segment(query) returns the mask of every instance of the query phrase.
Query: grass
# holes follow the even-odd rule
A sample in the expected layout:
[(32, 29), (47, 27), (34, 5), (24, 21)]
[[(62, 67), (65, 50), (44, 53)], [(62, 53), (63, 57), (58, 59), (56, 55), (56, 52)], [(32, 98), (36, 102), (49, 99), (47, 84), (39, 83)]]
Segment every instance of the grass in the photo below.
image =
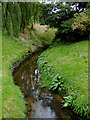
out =
[(3, 89), (2, 94), (2, 117), (5, 118), (23, 118), (25, 117), (25, 113), (26, 109), (25, 102), (23, 96), (20, 91), (20, 88), (15, 85), (13, 79), (11, 71), (10, 67), (11, 68), (13, 63), (18, 60), (21, 60), (22, 56), (24, 56), (28, 50), (28, 48), (18, 44), (14, 39), (12, 39), (5, 35), (3, 35), (2, 38), (2, 49), (3, 47), (2, 52), (2, 91)]
[[(83, 42), (79, 42), (68, 45), (58, 45), (50, 47), (47, 51), (43, 52), (39, 58), (38, 63), (38, 67), (40, 71), (42, 79), (41, 84), (43, 86), (48, 86), (54, 89), (56, 89), (57, 88), (66, 92), (65, 102), (64, 106), (70, 106), (75, 109), (74, 110), (74, 111), (82, 116), (86, 116), (88, 113), (88, 41), (81, 41)], [(62, 78), (58, 80), (58, 81), (62, 80), (63, 84), (64, 85), (59, 86), (55, 86), (59, 84), (59, 81), (56, 85), (55, 80), (56, 80), (55, 76), (57, 76), (58, 74), (58, 78)], [(59, 88), (61, 87), (62, 89)]]
[(2, 56), (2, 40), (1, 42), (2, 38), (2, 33), (0, 29), (0, 120), (2, 117), (2, 58), (1, 60)]
[[(54, 76), (58, 74), (64, 78), (64, 87), (67, 88), (67, 96), (69, 95), (74, 96), (71, 94), (75, 92), (75, 95), (77, 95), (77, 92), (80, 93), (76, 100), (74, 102), (77, 104), (73, 104), (74, 109), (75, 108), (78, 108), (77, 105), (78, 105), (80, 109), (80, 112), (83, 105), (83, 104), (87, 105), (87, 99), (88, 95), (87, 90), (87, 83), (88, 79), (87, 72), (88, 68), (87, 63), (87, 56), (88, 58), (87, 49), (87, 41), (82, 41), (84, 42), (81, 42), (69, 45), (62, 45), (54, 46), (52, 47), (42, 54), (39, 60), (39, 68), (42, 73), (41, 75), (44, 81), (43, 82), (43, 86), (51, 86), (52, 81), (51, 81)], [(27, 33), (25, 34), (23, 34), (21, 33), (19, 38), (17, 39), (12, 39), (6, 35), (4, 34), (2, 34), (2, 40), (1, 42), (0, 40), (0, 45), (2, 41), (2, 49), (0, 52), (0, 55), (2, 55), (2, 61), (0, 58), (0, 71), (2, 68), (2, 84), (0, 80), (0, 91), (2, 87), (2, 95), (1, 97), (0, 95), (0, 100), (2, 96), (2, 103), (0, 101), (0, 106), (3, 106), (0, 109), (0, 113), (2, 108), (2, 116), (4, 118), (25, 118), (26, 116), (25, 117), (26, 108), (24, 98), (22, 93), (21, 92), (19, 87), (14, 84), (13, 75), (12, 77), (11, 69), (13, 66), (11, 65), (17, 61), (22, 59), (22, 56), (26, 55), (28, 50), (32, 51), (32, 52), (36, 50), (40, 46), (42, 46), (42, 41), (38, 39), (37, 35), (36, 37), (37, 31), (32, 31), (32, 33), (31, 35)], [(74, 89), (74, 92), (72, 92), (72, 89)], [(75, 109), (75, 111), (79, 111), (76, 109)], [(45, 28), (42, 29), (46, 30)], [(85, 110), (87, 109), (85, 108), (84, 108)], [(81, 104), (81, 108), (80, 106)], [(1, 116), (1, 112), (0, 114)]]
[[(12, 39), (6, 35), (3, 34), (2, 37), (2, 49), (3, 47), (2, 52), (2, 91), (3, 89), (2, 94), (2, 111), (3, 109), (2, 113), (2, 117), (5, 118), (25, 118), (26, 107), (25, 104), (24, 98), (21, 92), (19, 87), (14, 84), (13, 75), (12, 77), (11, 69), (13, 66), (11, 65), (17, 61), (17, 60), (21, 60), (23, 56), (26, 56), (24, 55), (28, 54), (28, 50), (32, 50), (32, 52), (36, 50), (37, 48), (34, 44), (33, 46), (33, 43), (37, 45), (37, 44), (35, 40), (32, 39), (32, 42), (28, 40), (26, 43), (26, 41), (22, 41), (20, 42), (19, 38), (18, 40)], [(40, 42), (39, 39), (37, 42)], [(33, 48), (34, 46), (36, 47), (34, 48)], [(0, 62), (1, 64), (1, 60)]]
[[(26, 112), (26, 108), (24, 98), (22, 93), (21, 92), (19, 87), (14, 84), (13, 75), (12, 77), (11, 69), (13, 66), (11, 65), (17, 61), (17, 60), (21, 61), (23, 56), (26, 56), (24, 55), (28, 54), (28, 50), (32, 52), (36, 51), (38, 48), (39, 47), (43, 47), (42, 40), (38, 40), (40, 39), (37, 37), (37, 31), (34, 27), (34, 30), (31, 31), (31, 33), (30, 35), (30, 31), (26, 29), (24, 34), (22, 33), (21, 32), (19, 38), (16, 38), (12, 39), (8, 36), (4, 34), (2, 34), (2, 50), (0, 52), (2, 51), (2, 64), (0, 59), (0, 67), (2, 66), (2, 118), (24, 118), (26, 117), (25, 112)], [(44, 32), (47, 28), (44, 28), (47, 26), (43, 26), (43, 28)], [(39, 24), (39, 29), (41, 32), (42, 28), (42, 26), (41, 28)], [(1, 112), (1, 107), (0, 110)], [(1, 99), (1, 95), (0, 97)], [(0, 104), (1, 106), (1, 102)]]

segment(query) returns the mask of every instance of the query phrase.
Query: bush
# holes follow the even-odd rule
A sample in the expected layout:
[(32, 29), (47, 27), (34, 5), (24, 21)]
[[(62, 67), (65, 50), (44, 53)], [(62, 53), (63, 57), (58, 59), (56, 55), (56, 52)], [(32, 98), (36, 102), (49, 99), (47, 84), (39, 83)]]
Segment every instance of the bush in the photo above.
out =
[(41, 27), (39, 31), (40, 32), (36, 31), (36, 32), (38, 39), (40, 39), (41, 40), (43, 45), (47, 44), (51, 44), (51, 43), (55, 37), (55, 33), (57, 32), (57, 29), (53, 28), (48, 29), (44, 31), (43, 31)]
[[(19, 37), (19, 33), (20, 33), (22, 29), (24, 33), (24, 29), (27, 28), (28, 25), (32, 25), (37, 21), (38, 21), (40, 9), (39, 8), (39, 3), (35, 3), (29, 2), (31, 3), (26, 3), (22, 2), (22, 3), (17, 2), (11, 3), (13, 2), (9, 2), (5, 3), (5, 1), (2, 5), (2, 22), (3, 20), (2, 25), (2, 29), (4, 33), (7, 32), (8, 34), (9, 35), (13, 37), (13, 36), (18, 37)], [(11, 31), (13, 31), (13, 35), (12, 33)]]
[(43, 38), (43, 42), (46, 43), (51, 43), (55, 37), (55, 32), (56, 34), (57, 29), (51, 28), (50, 29), (44, 32), (42, 36)]

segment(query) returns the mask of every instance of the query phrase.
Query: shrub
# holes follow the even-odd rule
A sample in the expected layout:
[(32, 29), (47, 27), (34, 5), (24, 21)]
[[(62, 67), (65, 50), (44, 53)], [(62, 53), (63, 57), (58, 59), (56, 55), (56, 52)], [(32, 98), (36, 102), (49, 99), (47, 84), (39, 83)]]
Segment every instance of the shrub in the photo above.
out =
[[(39, 27), (39, 31), (36, 29), (35, 28), (38, 39), (40, 39), (41, 40), (43, 45), (47, 44), (51, 44), (51, 43), (55, 37), (55, 34), (57, 31), (57, 29), (53, 28), (48, 29), (50, 28), (46, 29), (45, 28), (43, 29), (44, 26), (42, 27), (43, 26)], [(44, 31), (44, 29), (45, 29), (45, 30)]]
[(45, 43), (49, 44), (48, 43), (50, 44), (53, 40), (55, 38), (55, 34), (57, 30), (58, 29), (50, 28), (49, 30), (45, 31), (42, 35), (43, 40), (42, 38), (43, 43), (47, 44)]

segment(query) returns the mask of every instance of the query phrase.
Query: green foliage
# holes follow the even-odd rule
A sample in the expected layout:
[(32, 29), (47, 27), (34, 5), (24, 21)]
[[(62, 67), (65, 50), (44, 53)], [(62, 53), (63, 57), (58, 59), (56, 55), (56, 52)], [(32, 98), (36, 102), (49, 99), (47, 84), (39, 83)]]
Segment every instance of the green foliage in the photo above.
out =
[(49, 90), (51, 90), (55, 91), (56, 90), (61, 91), (63, 88), (63, 82), (62, 78), (58, 73), (52, 80), (51, 84), (49, 88)]
[(17, 37), (19, 36), (20, 29), (21, 21), (21, 11), (18, 3), (17, 2), (13, 4), (15, 5), (12, 7), (15, 7), (11, 9), (13, 9), (12, 18), (13, 24), (14, 36)]
[[(47, 26), (37, 24), (35, 28), (35, 31), (38, 38), (39, 39), (41, 40), (43, 45), (48, 44), (48, 45), (51, 44), (51, 43), (55, 37), (55, 34), (57, 31), (58, 30), (54, 28), (50, 28)], [(36, 27), (37, 27), (37, 28), (36, 29)], [(48, 27), (48, 28), (47, 29), (47, 27)]]
[(45, 80), (40, 82), (41, 86), (47, 86), (48, 85), (49, 86), (49, 90), (51, 90), (61, 92), (63, 89), (64, 91), (63, 82), (63, 78), (64, 77), (60, 76), (60, 72), (56, 71), (52, 71), (55, 69), (51, 66), (53, 65), (47, 62), (47, 56), (45, 56), (44, 51), (39, 57), (39, 58), (37, 62), (39, 70), (40, 74), (41, 72), (42, 81), (43, 79)]
[(11, 37), (15, 36), (18, 37), (19, 36), (21, 21), (21, 11), (18, 3), (16, 1), (13, 5), (13, 3), (3, 3), (2, 12), (3, 24), (2, 22), (3, 30), (4, 32), (6, 27), (6, 30), (9, 36), (10, 34)]
[(85, 31), (89, 30), (88, 31), (90, 30), (90, 26), (89, 23), (90, 25), (89, 17), (89, 13), (90, 9), (86, 9), (88, 10), (84, 13), (78, 13), (74, 14), (74, 23), (72, 25), (73, 30), (81, 28), (80, 29), (84, 31)]
[(32, 25), (31, 26), (35, 23), (39, 21), (39, 17), (41, 9), (40, 7), (40, 3), (36, 2), (32, 2), (26, 3), (28, 2), (25, 3), (21, 2), (23, 3), (19, 3), (21, 10), (22, 16), (21, 25), (23, 29), (24, 32), (24, 28), (28, 26), (28, 25)]
[(6, 24), (6, 13), (7, 5), (4, 1), (2, 9), (2, 27), (4, 30), (4, 28)]
[(52, 71), (55, 69), (51, 66), (53, 65), (47, 62), (47, 56), (45, 56), (44, 51), (39, 57), (39, 58), (37, 62), (39, 70), (40, 74), (41, 72), (42, 81), (43, 79), (45, 80), (40, 82), (41, 86), (47, 86), (48, 85), (49, 86), (49, 90), (51, 90), (61, 92), (63, 89), (64, 91), (63, 82), (63, 78), (64, 77), (60, 76), (60, 72), (56, 71)]
[(53, 40), (55, 38), (55, 34), (57, 30), (57, 29), (50, 28), (50, 29), (44, 32), (43, 33), (41, 37), (42, 41), (43, 39), (43, 44), (50, 44)]
[[(13, 3), (9, 2), (5, 2), (7, 3), (3, 3), (2, 8), (2, 17), (3, 21), (2, 24), (3, 28), (2, 26), (4, 33), (5, 31), (6, 30), (9, 35), (13, 37), (13, 36), (18, 37), (19, 37), (19, 34), (21, 30), (24, 32), (24, 30), (28, 25), (32, 25), (31, 26), (35, 23), (39, 21), (40, 9), (41, 11), (40, 6), (38, 2), (32, 2), (26, 3), (28, 2), (24, 3), (26, 2), (18, 2), (20, 3), (16, 2)], [(9, 31), (12, 31), (10, 30), (11, 29), (12, 29), (13, 32), (13, 34)], [(9, 24), (10, 26), (10, 29), (9, 29)], [(7, 24), (7, 29), (6, 27)], [(8, 22), (7, 20), (8, 18)], [(11, 28), (11, 27), (12, 25), (12, 28)]]
[(6, 28), (9, 36), (10, 35), (12, 38), (13, 36), (13, 26), (11, 17), (9, 12), (7, 12), (7, 17)]
[[(82, 33), (81, 35), (81, 31), (79, 30), (77, 30), (73, 31), (72, 29), (72, 25), (74, 21), (73, 20), (74, 14), (77, 13), (84, 12), (84, 8), (85, 9), (87, 8), (87, 4), (89, 3), (85, 2), (87, 3), (83, 2), (82, 3), (80, 2), (66, 2), (64, 6), (62, 2), (57, 2), (56, 4), (52, 3), (54, 4), (42, 4), (42, 14), (40, 18), (40, 19), (41, 24), (47, 24), (51, 26), (49, 27), (54, 27), (58, 28), (58, 30), (56, 36), (54, 40), (54, 42), (76, 42), (84, 39), (88, 39), (88, 34), (89, 36), (88, 32), (82, 32)], [(59, 40), (56, 40), (57, 39)]]
[(72, 29), (73, 19), (68, 19), (70, 20), (63, 21), (61, 24), (61, 25), (63, 28), (62, 33), (65, 33), (72, 32)]
[[(63, 107), (66, 107), (71, 106), (73, 108), (74, 106), (74, 111), (77, 111), (77, 114), (80, 114), (82, 116), (87, 116), (87, 118), (89, 113), (88, 109), (87, 100), (85, 99), (84, 98), (82, 94), (80, 92), (77, 91), (73, 92), (69, 95), (63, 98), (66, 100), (62, 101), (63, 105)], [(76, 92), (77, 92), (77, 93), (76, 94)], [(87, 99), (88, 99), (88, 98), (87, 97)]]
[(2, 49), (3, 47), (2, 52), (2, 82), (3, 80), (2, 84), (3, 88), (2, 86), (3, 91), (2, 92), (2, 117), (5, 118), (25, 118), (26, 115), (25, 114), (26, 110), (25, 101), (20, 89), (20, 88), (15, 85), (13, 79), (11, 71), (12, 66), (13, 62), (17, 62), (16, 61), (21, 59), (25, 54), (26, 52), (27, 54), (28, 49), (29, 48), (27, 48), (22, 45), (18, 44), (18, 42), (15, 42), (17, 41), (13, 39), (13, 40), (9, 37), (3, 34), (2, 35)]
[[(39, 56), (39, 60), (37, 61), (38, 67), (39, 68), (39, 72), (42, 73), (41, 75), (41, 77), (43, 77), (45, 81), (42, 81), (40, 82), (41, 86), (47, 86), (47, 84), (50, 86), (50, 81), (49, 80), (53, 79), (53, 77), (54, 75), (51, 74), (51, 67), (52, 65), (47, 63), (46, 58), (48, 57), (44, 55), (44, 53), (43, 53)], [(47, 79), (48, 79), (48, 82)], [(43, 74), (43, 76), (42, 75)], [(43, 72), (43, 73), (42, 72)], [(44, 73), (44, 74), (43, 73)], [(42, 79), (43, 80), (43, 79)]]

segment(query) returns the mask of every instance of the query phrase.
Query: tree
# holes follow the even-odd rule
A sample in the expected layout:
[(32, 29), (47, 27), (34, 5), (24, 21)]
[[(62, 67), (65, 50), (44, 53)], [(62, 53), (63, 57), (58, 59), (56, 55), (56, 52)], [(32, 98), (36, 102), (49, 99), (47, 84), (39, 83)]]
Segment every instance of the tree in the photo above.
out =
[[(81, 40), (82, 40), (83, 36), (81, 36), (81, 31), (79, 30), (75, 30), (75, 32), (72, 28), (72, 25), (74, 21), (74, 19), (73, 18), (75, 13), (79, 14), (80, 13), (85, 12), (87, 8), (87, 2), (81, 2), (83, 3), (77, 2), (66, 2), (64, 5), (62, 2), (58, 2), (55, 4), (44, 4), (43, 6), (44, 8), (43, 13), (41, 17), (43, 21), (43, 23), (50, 25), (51, 27), (55, 27), (58, 28), (58, 31), (56, 35), (55, 42), (57, 38), (59, 42), (63, 41), (64, 42), (74, 42), (78, 40), (78, 41)], [(87, 33), (82, 34), (84, 35)], [(41, 22), (42, 25), (42, 21), (41, 20)], [(77, 36), (78, 38), (78, 39), (76, 38)]]
[(90, 20), (89, 15), (90, 17), (89, 12), (90, 10), (88, 8), (87, 11), (84, 13), (78, 13), (74, 14), (74, 23), (72, 25), (73, 30), (77, 29), (81, 29), (83, 31), (89, 31), (90, 29)]
[[(8, 35), (12, 36), (13, 38), (13, 36), (18, 37), (21, 30), (24, 32), (24, 28), (27, 28), (28, 25), (31, 25), (33, 29), (33, 24), (37, 22), (38, 22), (40, 14), (40, 9), (41, 11), (40, 4), (41, 3), (35, 2), (13, 2), (15, 3), (9, 2), (4, 3), (6, 2), (4, 2), (2, 6), (2, 17), (3, 21), (2, 26), (4, 32), (7, 31)], [(11, 29), (12, 29), (13, 33), (12, 35), (12, 33), (10, 29)], [(10, 25), (10, 28), (9, 27)]]

